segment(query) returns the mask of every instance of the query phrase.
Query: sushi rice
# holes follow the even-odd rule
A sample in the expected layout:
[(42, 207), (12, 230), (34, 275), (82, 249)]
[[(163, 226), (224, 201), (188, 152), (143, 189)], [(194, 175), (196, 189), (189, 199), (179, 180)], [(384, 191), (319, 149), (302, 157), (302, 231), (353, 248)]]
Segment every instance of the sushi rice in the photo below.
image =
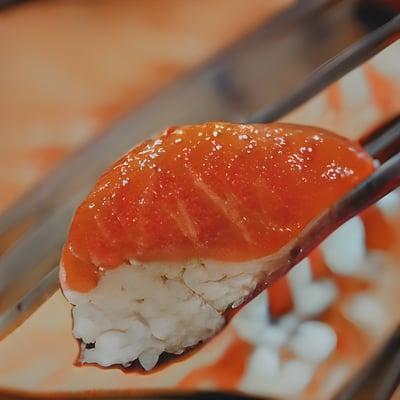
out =
[[(112, 270), (105, 271), (97, 287), (86, 293), (81, 293), (67, 289), (64, 285), (64, 294), (74, 306), (72, 311), (74, 323), (73, 335), (81, 341), (80, 363), (95, 363), (105, 367), (118, 364), (128, 367), (137, 359), (145, 370), (150, 370), (157, 364), (159, 357), (162, 353), (180, 354), (213, 336), (225, 325), (224, 313), (230, 305), (237, 306), (250, 294), (254, 292), (267, 259), (231, 264), (209, 260), (196, 259), (186, 263), (161, 263), (157, 262), (141, 263), (135, 261)], [(64, 275), (61, 269), (61, 280)]]

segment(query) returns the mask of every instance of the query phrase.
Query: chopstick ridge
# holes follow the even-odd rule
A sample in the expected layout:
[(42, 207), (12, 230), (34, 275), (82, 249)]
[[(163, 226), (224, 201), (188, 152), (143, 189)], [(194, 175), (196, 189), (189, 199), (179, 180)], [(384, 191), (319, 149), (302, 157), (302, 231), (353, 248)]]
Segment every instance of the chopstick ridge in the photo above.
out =
[(368, 153), (375, 158), (381, 161), (390, 157), (400, 151), (400, 115), (397, 116), (384, 124), (384, 125), (360, 140), (361, 144)]

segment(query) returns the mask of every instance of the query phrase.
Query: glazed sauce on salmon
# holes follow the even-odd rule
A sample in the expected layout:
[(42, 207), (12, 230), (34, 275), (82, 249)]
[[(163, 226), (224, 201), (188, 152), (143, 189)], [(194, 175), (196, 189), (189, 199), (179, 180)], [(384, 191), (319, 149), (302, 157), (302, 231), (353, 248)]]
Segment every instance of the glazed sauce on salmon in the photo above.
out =
[(373, 161), (358, 144), (320, 128), (278, 123), (259, 125), (243, 125), (217, 122), (168, 128), (158, 136), (139, 144), (120, 159), (98, 180), (92, 191), (77, 209), (62, 256), (65, 283), (72, 290), (86, 292), (95, 287), (103, 272), (134, 260), (145, 262), (158, 261), (178, 261), (199, 257), (231, 262), (255, 259), (274, 253), (300, 233), (313, 218), (374, 171)]

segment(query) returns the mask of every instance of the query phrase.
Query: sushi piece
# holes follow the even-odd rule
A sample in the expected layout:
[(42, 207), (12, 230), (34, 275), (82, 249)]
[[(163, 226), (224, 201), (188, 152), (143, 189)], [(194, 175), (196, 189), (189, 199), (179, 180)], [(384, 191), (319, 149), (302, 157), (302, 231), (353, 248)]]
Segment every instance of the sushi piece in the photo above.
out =
[(63, 293), (72, 306), (73, 334), (80, 342), (79, 363), (93, 363), (103, 366), (117, 365), (129, 368), (137, 359), (145, 370), (152, 370), (163, 353), (180, 354), (209, 339), (221, 330), (229, 318), (230, 311), (238, 308), (264, 288), (271, 273), (281, 267), (283, 251), (317, 215), (373, 171), (373, 161), (358, 144), (319, 128), (280, 123), (250, 125), (217, 122), (168, 128), (157, 136), (138, 145), (121, 158), (101, 176), (91, 192), (76, 210), (62, 255), (60, 266), (60, 280)]

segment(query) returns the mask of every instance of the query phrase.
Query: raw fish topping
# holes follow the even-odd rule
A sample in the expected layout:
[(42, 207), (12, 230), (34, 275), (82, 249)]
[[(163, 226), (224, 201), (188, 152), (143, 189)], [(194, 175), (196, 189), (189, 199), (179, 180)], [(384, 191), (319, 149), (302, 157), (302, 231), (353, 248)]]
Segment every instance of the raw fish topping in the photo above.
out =
[(153, 139), (144, 142), (132, 149), (103, 174), (89, 195), (77, 209), (62, 256), (62, 279), (69, 289), (85, 293), (95, 287), (104, 271), (134, 260), (143, 262), (164, 261), (182, 261), (199, 257), (230, 262), (250, 260), (273, 254), (299, 234), (312, 219), (374, 170), (372, 160), (358, 144), (320, 128), (280, 123), (261, 125), (238, 125), (220, 122), (169, 128)]

